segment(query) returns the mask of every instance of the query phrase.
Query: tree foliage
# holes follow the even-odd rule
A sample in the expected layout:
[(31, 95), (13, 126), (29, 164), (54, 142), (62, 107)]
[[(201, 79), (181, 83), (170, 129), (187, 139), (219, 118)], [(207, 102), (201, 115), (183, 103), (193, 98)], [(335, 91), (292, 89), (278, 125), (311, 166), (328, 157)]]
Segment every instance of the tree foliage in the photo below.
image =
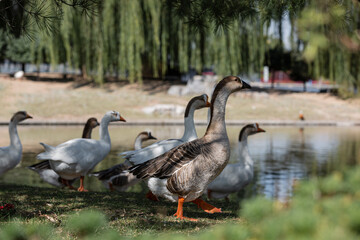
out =
[[(18, 38), (22, 34), (17, 30), (24, 28), (33, 38), (32, 61), (36, 62), (45, 61), (53, 64), (66, 63), (72, 67), (81, 70), (84, 78), (93, 79), (101, 85), (108, 76), (132, 81), (140, 81), (144, 77), (163, 77), (169, 72), (186, 73), (190, 68), (200, 72), (205, 68), (213, 68), (219, 75), (260, 73), (264, 64), (269, 65), (272, 70), (284, 70), (292, 72), (298, 79), (315, 78), (323, 78), (357, 87), (360, 83), (359, 59), (360, 41), (359, 35), (360, 23), (359, 2), (350, 0), (339, 1), (331, 0), (286, 0), (282, 1), (264, 0), (249, 1), (245, 0), (230, 0), (220, 1), (199, 0), (195, 1), (185, 0), (109, 0), (99, 2), (95, 0), (56, 0), (46, 1), (42, 0), (14, 1), (5, 0), (0, 2), (0, 11), (3, 15), (0, 28), (5, 29)], [(285, 39), (283, 21), (289, 21), (291, 25), (290, 40)], [(284, 47), (284, 41), (290, 41), (290, 47)], [(14, 22), (5, 22), (10, 18)]]

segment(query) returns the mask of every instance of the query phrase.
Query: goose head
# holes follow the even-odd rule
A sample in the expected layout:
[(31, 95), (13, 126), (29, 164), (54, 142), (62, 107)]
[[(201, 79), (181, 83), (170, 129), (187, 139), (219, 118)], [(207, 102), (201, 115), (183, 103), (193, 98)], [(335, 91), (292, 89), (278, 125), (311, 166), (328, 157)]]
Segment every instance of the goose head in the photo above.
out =
[(153, 136), (152, 135), (150, 131), (148, 132), (142, 132), (141, 134), (145, 135), (144, 136), (143, 140), (144, 139), (145, 140), (149, 140), (154, 139), (152, 140), (157, 140), (157, 138)]
[(107, 116), (110, 120), (110, 122), (119, 121), (127, 122), (126, 121), (122, 116), (121, 116), (119, 112), (115, 111), (110, 111), (106, 113), (105, 116)]
[(89, 118), (86, 123), (84, 128), (82, 138), (91, 138), (91, 136), (92, 130), (96, 127), (100, 125), (100, 124), (97, 120), (96, 118)]
[(191, 109), (195, 110), (207, 107), (210, 107), (211, 105), (209, 101), (209, 98), (207, 94), (202, 94), (204, 95), (197, 96), (191, 99), (187, 105), (185, 112), (185, 118), (188, 116)]
[(255, 124), (249, 124), (243, 127), (241, 131), (240, 130), (239, 138), (239, 142), (240, 142), (245, 139), (246, 139), (247, 136), (253, 135), (261, 132), (265, 132), (265, 130), (261, 128), (260, 128), (258, 123), (253, 123)]
[(237, 92), (235, 91), (239, 91), (242, 89), (250, 89), (251, 87), (250, 85), (236, 76), (229, 76), (227, 77), (226, 77), (218, 83), (214, 91), (214, 93), (217, 91), (223, 90), (223, 89), (230, 93)]
[(27, 113), (26, 111), (19, 111), (13, 115), (11, 119), (11, 122), (15, 122), (17, 123), (25, 120), (29, 118), (31, 118), (33, 117), (28, 114)]
[(87, 126), (92, 129), (100, 125), (100, 124), (97, 119), (92, 117), (93, 118), (89, 118), (86, 123), (86, 127)]

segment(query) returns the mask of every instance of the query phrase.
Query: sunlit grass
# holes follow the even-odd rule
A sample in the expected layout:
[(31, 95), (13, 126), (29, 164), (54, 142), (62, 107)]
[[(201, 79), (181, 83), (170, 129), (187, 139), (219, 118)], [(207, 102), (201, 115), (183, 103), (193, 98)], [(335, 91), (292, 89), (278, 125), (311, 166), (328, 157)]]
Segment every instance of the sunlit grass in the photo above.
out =
[(255, 198), (249, 199), (241, 203), (233, 202), (215, 201), (216, 206), (223, 209), (225, 213), (210, 215), (205, 213), (190, 204), (186, 204), (185, 209), (186, 215), (193, 218), (198, 218), (199, 222), (178, 221), (171, 215), (176, 209), (176, 204), (165, 202), (151, 202), (145, 199), (141, 193), (108, 193), (98, 192), (80, 193), (57, 189), (26, 187), (14, 185), (0, 185), (0, 198), (15, 205), (15, 211), (4, 217), (4, 212), (0, 212), (0, 239), (46, 239), (50, 236), (54, 239), (118, 239), (122, 237), (136, 237), (140, 239), (289, 239), (358, 239), (360, 234), (360, 193), (357, 186), (360, 181), (360, 166), (349, 170), (335, 173), (324, 178), (314, 178), (308, 181), (296, 182), (296, 190), (292, 199), (286, 202), (271, 201), (260, 196)]

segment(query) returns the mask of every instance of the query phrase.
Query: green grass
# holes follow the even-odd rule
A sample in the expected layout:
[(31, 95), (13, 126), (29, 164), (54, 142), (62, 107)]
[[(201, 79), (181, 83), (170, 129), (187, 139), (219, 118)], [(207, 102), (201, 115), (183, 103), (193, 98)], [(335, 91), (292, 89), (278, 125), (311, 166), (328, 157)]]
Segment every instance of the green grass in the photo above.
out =
[(199, 209), (193, 203), (186, 203), (184, 206), (184, 215), (198, 219), (198, 222), (179, 221), (171, 215), (176, 212), (177, 204), (165, 201), (157, 202), (152, 202), (146, 199), (143, 193), (132, 193), (94, 192), (80, 193), (73, 191), (50, 188), (41, 188), (25, 186), (9, 185), (3, 185), (0, 185), (0, 198), (3, 203), (10, 203), (15, 205), (15, 211), (9, 216), (0, 217), (0, 226), (16, 220), (23, 224), (32, 223), (48, 223), (57, 229), (62, 232), (68, 229), (66, 223), (69, 217), (75, 213), (92, 210), (103, 213), (106, 220), (105, 229), (111, 229), (121, 235), (132, 237), (145, 234), (174, 233), (177, 232), (188, 234), (198, 232), (207, 229), (216, 224), (229, 223), (239, 223), (242, 221), (237, 215), (239, 204), (234, 202), (227, 203), (223, 201), (213, 203), (220, 207), (225, 211), (221, 214), (208, 214)]
[(179, 221), (170, 215), (175, 212), (176, 204), (162, 201), (154, 203), (147, 200), (139, 193), (103, 193), (97, 192), (81, 193), (45, 188), (40, 188), (11, 185), (0, 185), (0, 199), (4, 202), (15, 204), (15, 210), (0, 211), (0, 239), (48, 239), (49, 235), (53, 239), (125, 239), (133, 238), (142, 239), (207, 239), (324, 239), (360, 239), (360, 192), (359, 188), (360, 176), (360, 167), (355, 167), (349, 170), (337, 172), (325, 178), (316, 178), (296, 184), (296, 191), (291, 201), (283, 203), (266, 199), (261, 196), (243, 201), (240, 210), (238, 202), (230, 202), (218, 201), (213, 204), (223, 209), (225, 213), (210, 215), (203, 212), (190, 203), (185, 205), (185, 212), (186, 216), (199, 219), (199, 222)]

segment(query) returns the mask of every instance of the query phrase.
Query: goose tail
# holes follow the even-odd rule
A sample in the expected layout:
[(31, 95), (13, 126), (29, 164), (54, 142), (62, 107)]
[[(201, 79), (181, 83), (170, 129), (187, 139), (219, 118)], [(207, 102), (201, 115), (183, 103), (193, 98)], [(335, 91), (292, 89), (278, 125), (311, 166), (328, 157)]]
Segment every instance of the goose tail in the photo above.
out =
[(51, 154), (54, 149), (55, 149), (55, 147), (48, 145), (44, 143), (39, 143), (44, 147), (45, 151), (46, 152), (43, 152), (37, 155), (36, 158), (40, 160), (47, 160), (51, 158)]

